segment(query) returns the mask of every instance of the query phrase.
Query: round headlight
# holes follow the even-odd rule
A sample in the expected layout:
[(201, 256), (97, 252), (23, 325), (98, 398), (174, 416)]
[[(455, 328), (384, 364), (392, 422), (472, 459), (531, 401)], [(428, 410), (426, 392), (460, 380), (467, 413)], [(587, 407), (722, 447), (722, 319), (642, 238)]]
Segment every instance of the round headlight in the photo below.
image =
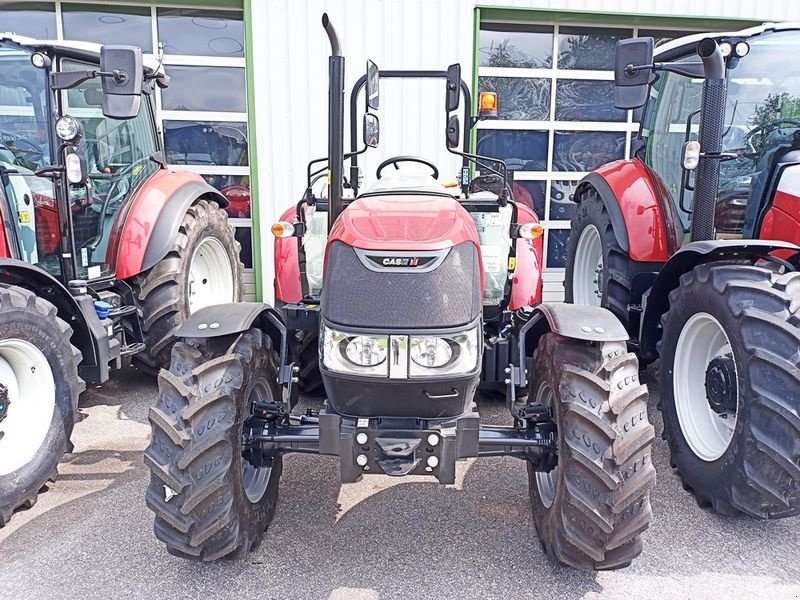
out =
[(410, 350), (410, 355), (413, 361), (417, 364), (424, 367), (440, 367), (448, 363), (452, 356), (452, 349), (445, 339), (434, 337), (428, 337), (419, 339), (412, 340)]
[(36, 52), (31, 55), (31, 61), (34, 67), (41, 69), (43, 69), (50, 66), (51, 62), (50, 58), (46, 55), (40, 52)]
[(383, 363), (386, 358), (387, 353), (386, 348), (381, 346), (378, 340), (365, 336), (358, 336), (351, 339), (348, 343), (345, 349), (345, 353), (348, 359), (355, 364), (367, 367), (375, 366)]
[(741, 58), (745, 56), (749, 53), (750, 49), (749, 45), (746, 41), (741, 41), (736, 44), (735, 49), (736, 56)]
[(57, 134), (59, 138), (66, 142), (77, 142), (82, 136), (83, 131), (82, 126), (78, 120), (70, 116), (62, 116), (56, 121), (55, 128)]

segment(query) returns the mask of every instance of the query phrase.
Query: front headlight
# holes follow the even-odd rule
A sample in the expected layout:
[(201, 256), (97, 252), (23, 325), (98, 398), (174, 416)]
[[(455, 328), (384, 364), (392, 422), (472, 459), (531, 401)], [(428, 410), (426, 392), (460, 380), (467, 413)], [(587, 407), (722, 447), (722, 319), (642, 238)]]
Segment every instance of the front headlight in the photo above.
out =
[(479, 353), (478, 342), (479, 337), (478, 332), (480, 325), (472, 329), (457, 334), (440, 336), (412, 336), (409, 343), (410, 349), (409, 374), (411, 378), (463, 374), (473, 371), (477, 366)]
[(387, 359), (388, 336), (379, 336), (347, 334), (322, 326), (323, 365), (332, 371), (372, 376), (388, 377), (388, 363)]

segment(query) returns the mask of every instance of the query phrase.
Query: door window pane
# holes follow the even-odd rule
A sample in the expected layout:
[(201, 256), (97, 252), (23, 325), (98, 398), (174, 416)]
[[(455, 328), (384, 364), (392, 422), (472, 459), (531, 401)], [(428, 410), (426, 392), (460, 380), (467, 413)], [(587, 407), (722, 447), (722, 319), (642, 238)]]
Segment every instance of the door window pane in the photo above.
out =
[(0, 5), (0, 14), (2, 18), (2, 23), (0, 27), (3, 31), (7, 31), (39, 39), (57, 39), (55, 8), (54, 3), (42, 2), (11, 2)]
[(574, 193), (580, 181), (552, 181), (551, 185), (550, 200), (550, 219), (555, 220), (571, 220), (575, 213), (576, 207), (574, 200)]
[(229, 216), (233, 218), (250, 218), (250, 188), (248, 176), (210, 175), (203, 175), (204, 179), (211, 185), (220, 191), (229, 201), (229, 205), (225, 209)]
[(582, 172), (591, 171), (607, 163), (624, 158), (626, 133), (620, 132), (578, 132), (556, 131), (554, 135), (553, 170), (560, 171), (575, 171)]
[(505, 160), (507, 167), (511, 170), (542, 171), (546, 170), (548, 143), (548, 133), (544, 131), (483, 130), (479, 130), (477, 140), (477, 154)]
[(248, 151), (247, 128), (246, 123), (204, 122), (165, 120), (163, 124), (165, 146), (167, 161), (174, 164), (244, 166), (248, 164), (247, 149)]
[(556, 120), (575, 121), (600, 121), (623, 122), (628, 118), (626, 111), (614, 108), (614, 83), (610, 81), (598, 81), (567, 79), (559, 79), (556, 84), (556, 110), (555, 114)]
[(241, 112), (246, 112), (246, 86), (244, 69), (231, 67), (206, 67), (168, 66), (167, 73), (171, 79), (169, 87), (162, 91), (162, 109), (167, 110)]
[(201, 10), (202, 9), (160, 8), (158, 12), (158, 39), (165, 44), (165, 54), (171, 54), (234, 57), (244, 57), (244, 33), (242, 13), (238, 12)]
[(556, 230), (548, 230), (548, 236), (546, 268), (565, 268), (567, 256), (567, 246), (570, 230), (566, 229), (560, 229)]
[(479, 38), (479, 66), (493, 67), (548, 68), (552, 66), (553, 37), (553, 27), (545, 26), (505, 24), (484, 23), (481, 27)]
[(498, 115), (499, 119), (520, 120), (548, 120), (550, 115), (550, 100), (551, 80), (534, 78), (498, 77), (479, 77), (479, 91), (490, 91), (498, 93)]
[(145, 53), (152, 52), (152, 39), (151, 16), (149, 7), (128, 6), (123, 8), (110, 8), (104, 5), (63, 3), (62, 8), (64, 39), (96, 42), (103, 44), (126, 45), (139, 46)]
[(614, 55), (616, 42), (623, 39), (632, 37), (632, 30), (619, 29), (576, 27), (563, 27), (559, 28), (559, 49), (558, 66), (562, 69), (614, 70)]

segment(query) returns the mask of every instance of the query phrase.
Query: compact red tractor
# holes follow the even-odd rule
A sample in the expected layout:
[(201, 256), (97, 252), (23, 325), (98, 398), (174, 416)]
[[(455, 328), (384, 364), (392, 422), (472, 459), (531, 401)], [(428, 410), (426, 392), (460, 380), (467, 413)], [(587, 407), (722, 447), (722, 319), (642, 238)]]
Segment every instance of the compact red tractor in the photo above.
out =
[[(527, 466), (534, 521), (546, 551), (559, 562), (586, 570), (627, 566), (641, 551), (641, 536), (651, 518), (649, 494), (656, 477), (649, 451), (655, 433), (646, 416), (647, 388), (639, 382), (637, 359), (627, 351), (625, 328), (605, 308), (539, 303), (540, 228), (533, 213), (514, 202), (504, 164), (468, 153), (471, 96), (456, 64), (446, 71), (380, 72), (373, 63), (353, 90), (351, 114), (360, 90), (366, 85), (363, 148), (357, 149), (355, 127), (351, 130), (355, 151), (343, 153), (344, 62), (335, 30), (325, 15), (322, 21), (331, 42), (328, 157), (322, 159), (328, 176), (328, 198), (316, 198), (309, 189), (287, 221), (276, 224), (277, 288), (282, 308), (250, 303), (202, 308), (183, 323), (169, 369), (159, 375), (159, 397), (149, 413), (153, 436), (144, 456), (152, 474), (145, 501), (155, 513), (155, 534), (174, 555), (206, 561), (245, 554), (261, 540), (275, 513), (283, 454), (294, 452), (339, 456), (341, 481), (354, 482), (367, 474), (427, 475), (444, 484), (454, 483), (458, 458), (514, 455)], [(389, 76), (438, 78), (446, 83), (447, 147), (464, 160), (459, 190), (439, 185), (437, 167), (421, 157), (398, 156), (381, 163), (375, 184), (360, 190), (357, 155), (378, 144), (378, 81)], [(293, 353), (299, 338), (313, 338), (313, 363), (327, 397), (320, 411), (293, 412), (309, 359)], [(510, 427), (482, 426), (474, 399), (479, 385), (503, 387), (511, 414)], [(462, 152), (458, 108), (464, 95), (466, 130)], [(351, 160), (350, 197), (344, 198), (344, 160)], [(469, 161), (476, 161), (484, 175), (470, 181)], [(399, 167), (402, 163), (419, 163), (428, 174)]]
[(205, 305), (241, 300), (242, 279), (239, 246), (223, 209), (228, 201), (195, 173), (169, 171), (162, 156), (154, 118), (153, 87), (169, 82), (159, 65), (145, 67), (139, 48), (64, 42), (42, 42), (10, 34), (0, 34), (0, 345), (0, 526), (4, 525), (18, 506), (33, 504), (42, 485), (57, 476), (57, 463), (70, 446), (70, 437), (77, 414), (78, 397), (87, 382), (97, 385), (109, 379), (110, 371), (132, 360), (151, 373), (168, 364), (175, 330), (191, 312)]
[(632, 159), (611, 163), (586, 176), (576, 190), (577, 211), (572, 223), (565, 284), (567, 301), (609, 308), (627, 327), (632, 346), (644, 364), (660, 357), (661, 409), (674, 468), (701, 505), (725, 514), (743, 513), (758, 518), (778, 518), (800, 514), (800, 272), (800, 127), (800, 65), (791, 59), (800, 48), (797, 23), (758, 27), (734, 33), (686, 37), (661, 46), (653, 63), (653, 39), (624, 40), (618, 44), (616, 60), (616, 98), (619, 108), (644, 108)]

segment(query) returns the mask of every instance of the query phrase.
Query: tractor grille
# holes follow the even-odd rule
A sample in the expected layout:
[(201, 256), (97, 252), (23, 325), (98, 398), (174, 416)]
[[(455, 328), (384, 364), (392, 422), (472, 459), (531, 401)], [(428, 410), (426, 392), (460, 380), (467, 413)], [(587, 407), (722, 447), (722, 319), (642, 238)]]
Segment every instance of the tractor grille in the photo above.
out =
[[(331, 244), (326, 262), (321, 307), (322, 314), (330, 323), (344, 326), (385, 329), (390, 328), (447, 328), (470, 324), (480, 315), (482, 308), (480, 281), (480, 265), (475, 244), (463, 243), (450, 249), (443, 261), (433, 270), (418, 269), (378, 270), (368, 268), (359, 258), (353, 248), (337, 240)], [(381, 253), (391, 256), (390, 250)]]

